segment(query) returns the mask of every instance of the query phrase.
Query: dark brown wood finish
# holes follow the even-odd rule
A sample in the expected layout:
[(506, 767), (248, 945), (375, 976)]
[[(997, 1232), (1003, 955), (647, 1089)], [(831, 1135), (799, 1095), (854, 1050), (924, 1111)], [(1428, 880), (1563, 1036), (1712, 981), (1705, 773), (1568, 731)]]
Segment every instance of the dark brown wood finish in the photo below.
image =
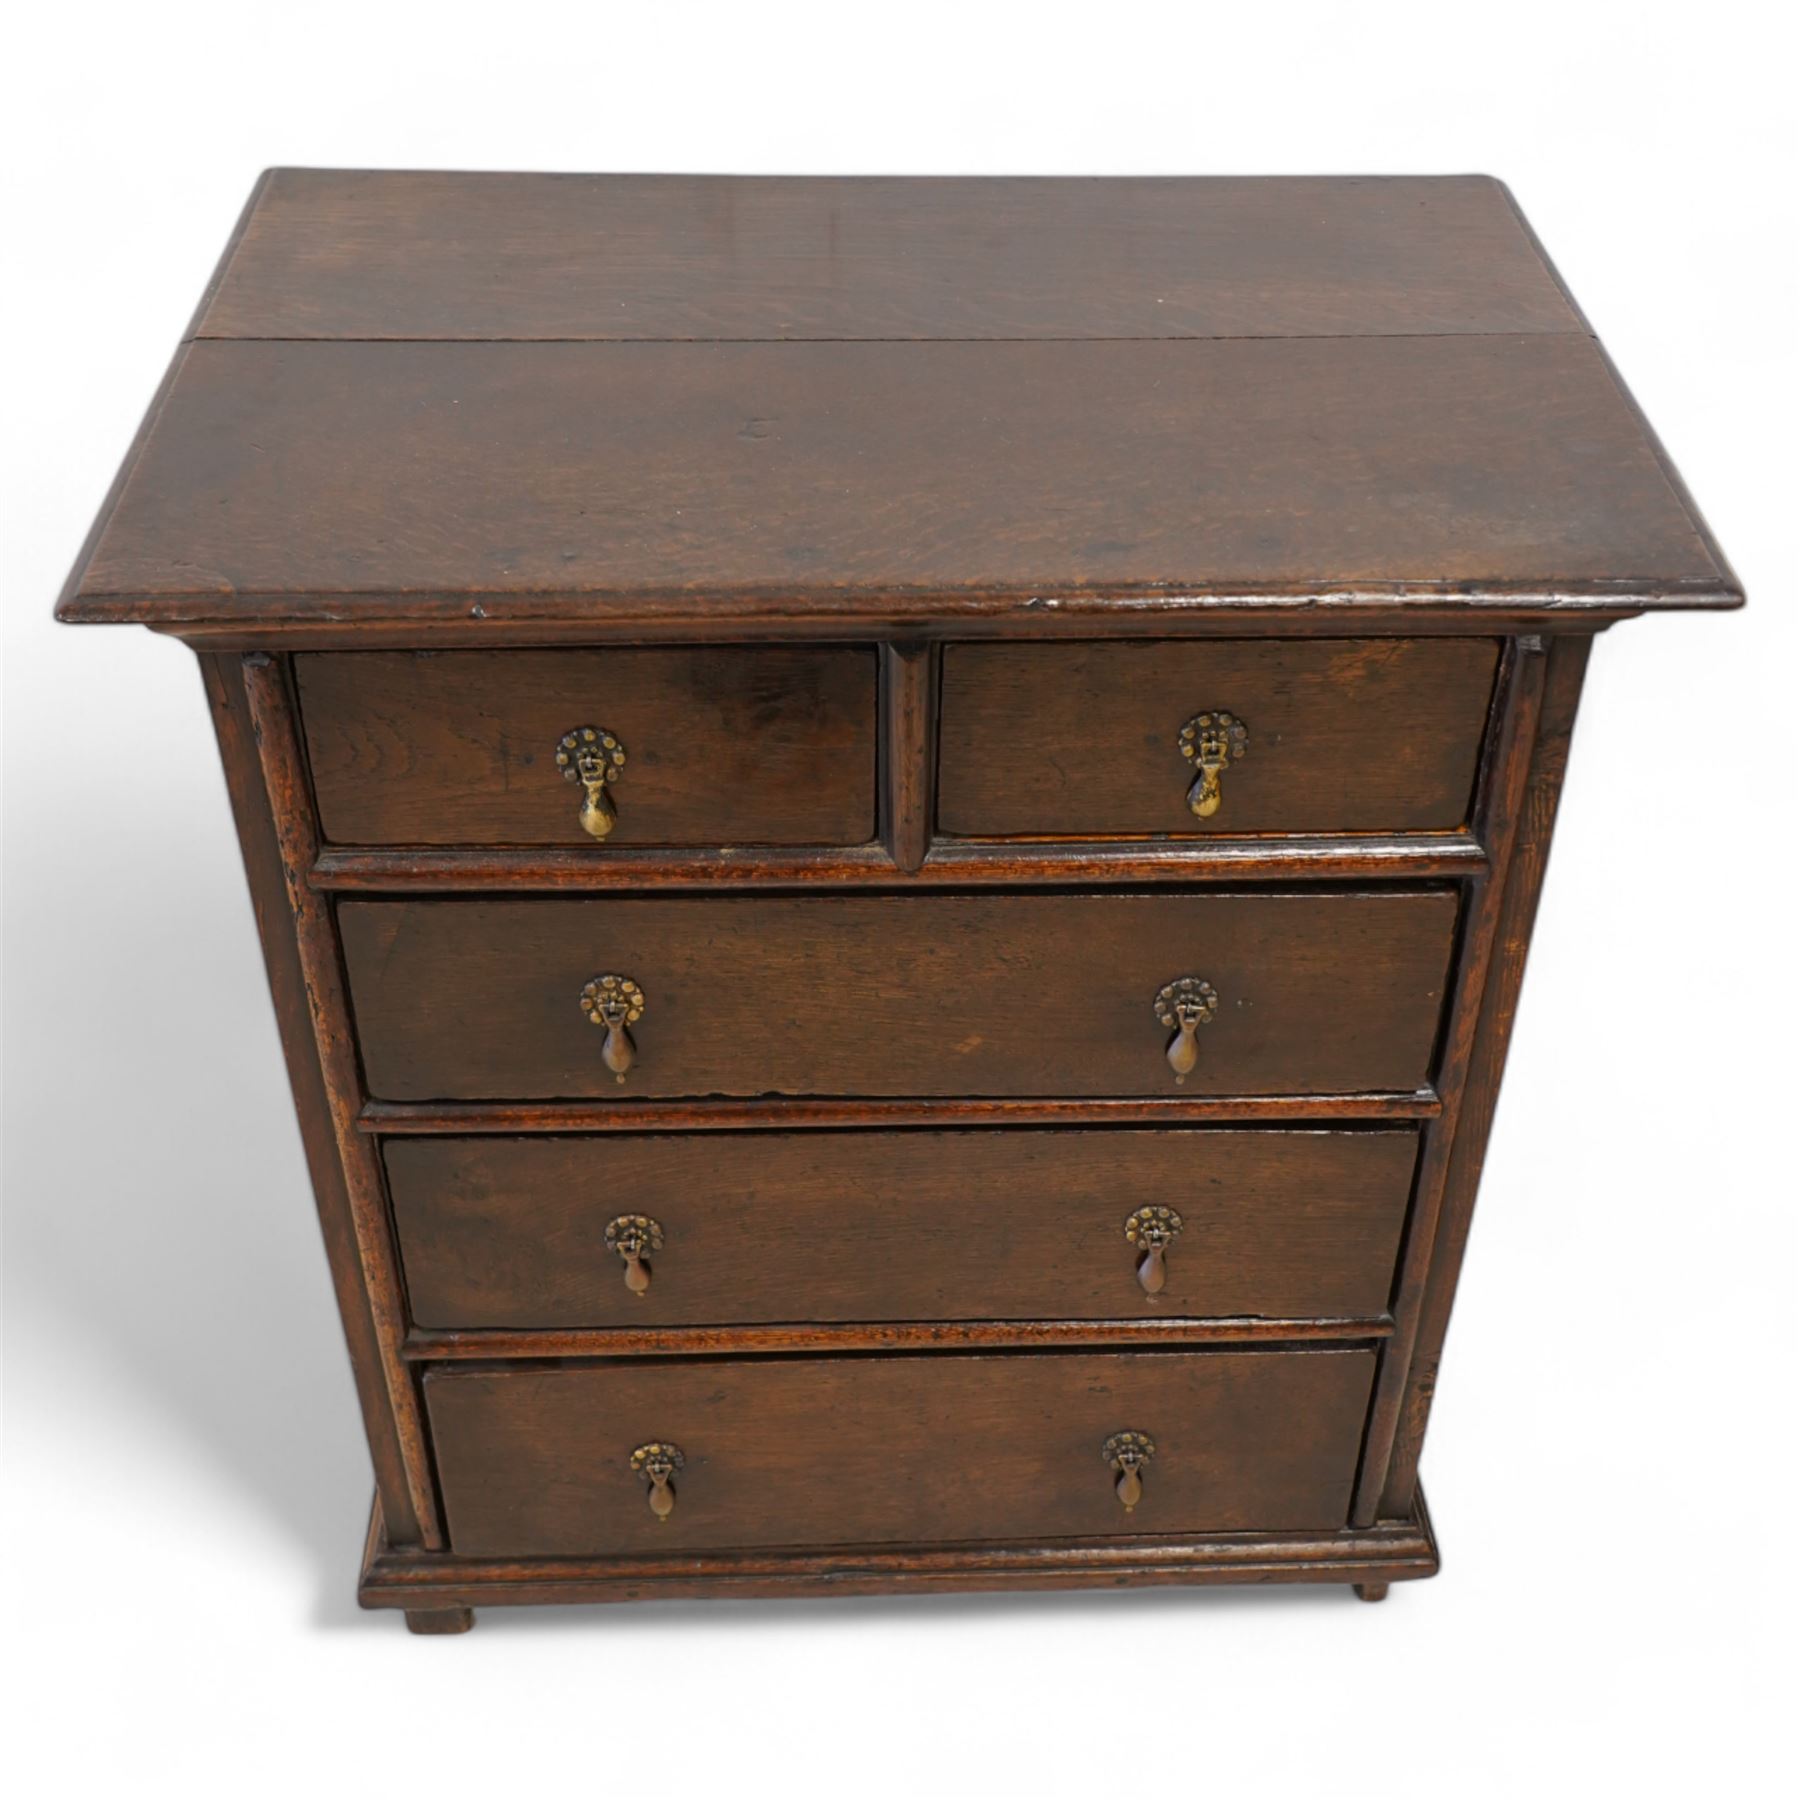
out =
[(413, 1330), (402, 1348), (410, 1361), (493, 1362), (629, 1356), (798, 1355), (931, 1350), (1115, 1349), (1130, 1345), (1158, 1348), (1251, 1344), (1291, 1346), (1321, 1343), (1378, 1343), (1392, 1336), (1392, 1319), (1379, 1318), (1163, 1318), (949, 1322), (938, 1320), (880, 1324), (777, 1324), (505, 1330)]
[(1200, 592), (1107, 590), (1081, 594), (1035, 595), (997, 591), (887, 596), (883, 599), (818, 593), (691, 596), (678, 593), (603, 600), (584, 595), (516, 596), (500, 608), (432, 595), (410, 597), (372, 614), (364, 603), (296, 596), (280, 622), (244, 615), (223, 619), (145, 620), (147, 628), (202, 650), (271, 653), (335, 650), (449, 649), (736, 641), (905, 643), (963, 641), (1181, 640), (1191, 638), (1489, 637), (1597, 631), (1651, 610), (1740, 607), (1742, 594), (1707, 597), (1691, 586), (1659, 587), (1649, 594), (1629, 583), (1567, 597), (1531, 584), (1475, 590), (1454, 582), (1422, 582), (1386, 592), (1353, 585), (1332, 590), (1264, 587)]
[(663, 1131), (734, 1131), (757, 1128), (832, 1129), (861, 1127), (926, 1128), (970, 1125), (1041, 1126), (1093, 1124), (1181, 1126), (1235, 1123), (1372, 1122), (1434, 1118), (1442, 1110), (1436, 1093), (1423, 1088), (1407, 1093), (1364, 1092), (1335, 1094), (1049, 1099), (864, 1098), (852, 1099), (709, 1098), (689, 1100), (526, 1102), (365, 1102), (359, 1124), (365, 1132), (404, 1135), (546, 1132)]
[[(753, 1134), (723, 1158), (716, 1139), (687, 1137), (421, 1139), (387, 1144), (385, 1158), (414, 1324), (437, 1328), (697, 1325), (773, 1321), (1120, 1319), (1138, 1317), (1383, 1316), (1417, 1150), (1412, 1132), (1017, 1132)], [(1180, 1222), (1162, 1259), (1166, 1284), (1149, 1294), (1137, 1276), (1144, 1252), (1126, 1237), (1126, 1224), (1144, 1207), (1172, 1208)], [(647, 1289), (634, 1293), (603, 1232), (621, 1214), (652, 1217), (663, 1242), (647, 1254)]]
[(1411, 1348), (1389, 1456), (1369, 1472), (1382, 1474), (1378, 1516), (1406, 1517), (1417, 1485), (1417, 1469), (1509, 1043), (1522, 986), (1530, 938), (1545, 874), (1591, 643), (1584, 638), (1554, 640), (1550, 645), (1537, 731), (1495, 920), (1489, 972), (1478, 1001), (1471, 996), (1464, 1029), (1470, 1032), (1455, 1137), (1450, 1147), (1429, 1264), (1418, 1272)]
[(1429, 881), (1478, 874), (1488, 865), (1480, 840), (1462, 833), (1419, 833), (1399, 836), (1236, 838), (1159, 842), (991, 842), (935, 840), (915, 869), (902, 868), (881, 844), (830, 850), (766, 851), (735, 849), (639, 852), (609, 846), (602, 857), (587, 851), (323, 850), (311, 874), (314, 887), (345, 892), (640, 891), (914, 886), (924, 888), (1276, 883), (1315, 878)]
[[(361, 1595), (427, 1635), (460, 1632), (485, 1603), (1223, 1581), (1339, 1581), (1370, 1601), (1438, 1566), (1416, 1472), (1519, 989), (1591, 633), (1646, 610), (1740, 605), (1743, 593), (1684, 485), (1503, 188), (1485, 180), (821, 181), (270, 172), (259, 185), (62, 594), (62, 618), (136, 621), (189, 639), (205, 671), (377, 1479)], [(1249, 728), (1217, 813), (1195, 818), (1174, 733), (1214, 709)], [(590, 724), (626, 741), (614, 823), (555, 768), (558, 737)], [(1219, 1004), (1179, 1085), (1151, 1001), (1181, 975), (1212, 982)], [(586, 1022), (581, 987), (608, 972), (643, 986), (630, 1044)], [(1183, 1215), (1150, 1254), (1124, 1220), (1155, 1205)]]
[(1523, 587), (1570, 608), (1582, 599), (1735, 603), (1590, 341), (1576, 335), (1054, 343), (570, 344), (196, 342), (62, 616), (272, 624), (325, 617), (507, 616), (551, 593), (604, 618), (611, 603), (682, 595), (731, 615), (716, 597), (828, 598), (839, 612), (881, 613), (892, 595), (1002, 594), (1040, 601), (1093, 593), (1359, 592), (1390, 600), (1415, 583), (1455, 584), (1469, 606)]
[[(565, 845), (595, 860), (639, 845), (860, 845), (874, 836), (876, 656), (867, 648), (734, 647), (658, 650), (302, 655), (294, 662), (323, 836), (339, 844)], [(582, 793), (554, 760), (563, 735), (584, 726), (612, 732), (628, 758), (610, 793), (618, 816), (600, 844), (580, 824)]]
[[(577, 1556), (809, 1544), (900, 1544), (1341, 1527), (1374, 1359), (1364, 1350), (1171, 1352), (1162, 1355), (950, 1356), (663, 1364), (487, 1372), (434, 1368), (425, 1377), (452, 1544), (461, 1555)], [(630, 1461), (635, 1447), (670, 1442), (683, 1453), (671, 1515), (656, 1517)], [(1127, 1512), (1101, 1448), (1123, 1429), (1154, 1439), (1140, 1504)]]
[(936, 1545), (922, 1548), (662, 1554), (602, 1558), (478, 1558), (451, 1554), (420, 1556), (385, 1545), (376, 1504), (358, 1595), (365, 1606), (381, 1608), (587, 1603), (670, 1598), (782, 1598), (1118, 1587), (1175, 1583), (1200, 1585), (1385, 1582), (1429, 1577), (1439, 1569), (1436, 1542), (1422, 1496), (1411, 1519), (1361, 1532), (1252, 1532), (1178, 1538), (1159, 1536), (1030, 1544)]
[[(1438, 1076), (1442, 1112), (1425, 1134), (1418, 1184), (1398, 1288), (1395, 1338), (1383, 1351), (1365, 1447), (1364, 1467), (1351, 1522), (1365, 1526), (1373, 1521), (1381, 1480), (1390, 1456), (1419, 1323), (1425, 1270), (1430, 1263), (1470, 1060), (1475, 1022), (1495, 943), (1503, 891), (1489, 878), (1471, 883), (1447, 1036)], [(1506, 865), (1524, 801), (1529, 768), (1540, 719), (1546, 672), (1545, 645), (1540, 638), (1517, 639), (1509, 652), (1504, 702), (1494, 729), (1479, 827), (1500, 865)]]
[[(1341, 641), (951, 646), (944, 656), (939, 821), (946, 835), (987, 838), (1449, 830), (1466, 823), (1498, 657), (1498, 644), (1488, 640), (1375, 639)], [(1182, 756), (1177, 735), (1197, 715), (1227, 711), (1246, 727), (1248, 748), (1221, 773), (1222, 804), (1204, 819), (1187, 802), (1197, 768)]]
[[(789, 899), (341, 902), (339, 917), (369, 1092), (386, 1100), (743, 1095), (1113, 1095), (1181, 1093), (1154, 1006), (1164, 985), (1191, 975), (1212, 984), (1218, 1007), (1184, 1091), (1219, 1095), (1410, 1089), (1428, 1081), (1458, 901), (1450, 891), (1318, 895), (809, 897)], [(638, 1059), (622, 1081), (602, 1060), (603, 1038), (579, 1005), (585, 982), (609, 971), (634, 981), (646, 997), (644, 1016), (630, 1028)]]
[(442, 1608), (409, 1608), (405, 1614), (407, 1629), (418, 1636), (458, 1635), (471, 1629), (474, 1622), (473, 1612), (465, 1607), (446, 1607)]
[(915, 873), (926, 859), (932, 842), (936, 804), (936, 759), (938, 656), (929, 644), (888, 644), (883, 648), (882, 711), (883, 784), (882, 789), (882, 839), (894, 868), (903, 873)]
[(1497, 182), (1487, 177), (1142, 179), (990, 178), (926, 181), (887, 177), (776, 180), (709, 176), (474, 174), (279, 169), (272, 172), (242, 246), (194, 329), (202, 337), (557, 339), (1109, 338), (1577, 331), (1583, 328)]
[[(335, 1116), (331, 1105), (297, 928), (300, 913), (311, 913), (321, 903), (308, 899), (297, 912), (290, 900), (284, 843), (273, 811), (240, 659), (203, 655), (200, 666), (236, 826), (316, 1206), (390, 1544), (409, 1547), (426, 1541), (408, 1467), (408, 1454), (387, 1382), (391, 1369), (384, 1356)], [(435, 1505), (425, 1516), (435, 1527)]]
[(318, 1058), (326, 1124), (333, 1135), (391, 1429), (397, 1441), (410, 1516), (424, 1549), (442, 1546), (434, 1485), (417, 1390), (400, 1350), (406, 1327), (397, 1258), (386, 1213), (381, 1172), (373, 1145), (355, 1129), (359, 1084), (356, 1045), (341, 982), (338, 945), (324, 900), (308, 892), (304, 874), (318, 854), (318, 842), (286, 671), (270, 659), (251, 655), (240, 665), (246, 716), (254, 743), (280, 863), (281, 887), (289, 913), (297, 962)]

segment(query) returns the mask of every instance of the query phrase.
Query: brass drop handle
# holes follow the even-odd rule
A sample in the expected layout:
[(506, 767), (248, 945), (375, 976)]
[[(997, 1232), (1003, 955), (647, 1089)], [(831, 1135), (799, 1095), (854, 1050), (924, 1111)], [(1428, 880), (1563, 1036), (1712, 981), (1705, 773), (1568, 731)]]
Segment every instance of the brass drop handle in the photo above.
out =
[(1156, 1449), (1153, 1439), (1146, 1433), (1127, 1430), (1112, 1434), (1102, 1446), (1102, 1457), (1115, 1474), (1114, 1491), (1127, 1512), (1134, 1510), (1143, 1495), (1142, 1471), (1154, 1457)]
[(1196, 817), (1207, 818), (1218, 812), (1223, 802), (1222, 776), (1229, 763), (1244, 756), (1248, 748), (1248, 729), (1242, 721), (1225, 710), (1198, 713), (1183, 726), (1176, 740), (1182, 755), (1197, 771), (1187, 794), (1188, 807)]
[(625, 747), (613, 733), (599, 726), (581, 726), (567, 732), (559, 741), (554, 760), (566, 780), (579, 783), (584, 791), (578, 817), (583, 829), (596, 840), (605, 840), (613, 829), (617, 819), (616, 806), (605, 790), (618, 781), (627, 761)]
[(636, 1048), (628, 1027), (638, 1021), (646, 1006), (642, 989), (630, 978), (615, 974), (604, 974), (593, 978), (582, 988), (580, 999), (581, 1009), (590, 1022), (606, 1030), (601, 1053), (603, 1062), (621, 1084), (635, 1061)]
[(673, 1477), (686, 1464), (683, 1452), (673, 1442), (653, 1441), (635, 1448), (630, 1457), (631, 1469), (646, 1479), (649, 1510), (660, 1521), (666, 1521), (675, 1508), (676, 1496)]
[(1124, 1236), (1130, 1244), (1141, 1252), (1136, 1265), (1137, 1279), (1146, 1294), (1154, 1296), (1162, 1290), (1166, 1281), (1165, 1252), (1182, 1231), (1184, 1222), (1180, 1213), (1171, 1207), (1150, 1204), (1134, 1211), (1124, 1222)]
[(661, 1223), (647, 1215), (621, 1215), (606, 1225), (604, 1236), (607, 1247), (617, 1253), (624, 1262), (624, 1283), (628, 1290), (641, 1298), (647, 1296), (651, 1283), (652, 1270), (644, 1260), (646, 1253), (660, 1250), (665, 1239)]
[(1154, 1014), (1159, 1023), (1175, 1034), (1165, 1047), (1167, 1060), (1179, 1084), (1193, 1070), (1198, 1060), (1197, 1029), (1212, 1020), (1218, 1008), (1218, 993), (1207, 981), (1189, 976), (1172, 981), (1159, 991), (1154, 1003)]

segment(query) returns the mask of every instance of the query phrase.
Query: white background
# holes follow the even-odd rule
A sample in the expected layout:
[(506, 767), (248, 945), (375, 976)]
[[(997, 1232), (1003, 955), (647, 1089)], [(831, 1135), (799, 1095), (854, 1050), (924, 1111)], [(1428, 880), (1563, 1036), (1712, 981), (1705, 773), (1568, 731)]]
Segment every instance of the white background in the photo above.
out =
[[(17, 1794), (1062, 1794), (1431, 1795), (1792, 1791), (1794, 1532), (1793, 832), (1796, 698), (1793, 53), (1776, 7), (1279, 5), (259, 5), (30, 8), (8, 27), (5, 281), (6, 997), (4, 1770)], [(275, 164), (815, 172), (1492, 172), (1507, 178), (1677, 459), (1752, 594), (1748, 613), (1628, 624), (1600, 640), (1426, 1466), (1446, 1572), (1367, 1608), (1339, 1588), (486, 1613), (470, 1637), (422, 1641), (351, 1597), (370, 1481), (211, 738), (188, 652), (140, 631), (53, 628), (51, 602), (257, 170)]]

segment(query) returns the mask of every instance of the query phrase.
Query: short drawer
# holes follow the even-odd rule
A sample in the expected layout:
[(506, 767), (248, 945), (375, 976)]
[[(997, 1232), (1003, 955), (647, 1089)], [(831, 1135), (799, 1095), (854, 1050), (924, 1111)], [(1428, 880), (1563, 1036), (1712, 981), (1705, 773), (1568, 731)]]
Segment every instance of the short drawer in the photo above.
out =
[[(1335, 1529), (1345, 1524), (1375, 1357), (1360, 1350), (979, 1356), (975, 1355), (610, 1365), (488, 1372), (434, 1368), (424, 1384), (453, 1551), (475, 1556), (602, 1555), (718, 1549)], [(1136, 1433), (1140, 1488), (1129, 1510), (1120, 1496), (1120, 1433)], [(664, 1446), (660, 1484), (642, 1466), (650, 1446)], [(673, 1504), (662, 1517), (649, 1503), (660, 1486)]]
[[(369, 1092), (394, 1100), (795, 1094), (1020, 1096), (1414, 1091), (1429, 1078), (1458, 904), (1449, 890), (1387, 892), (1096, 896), (934, 896), (345, 902), (338, 914)], [(631, 995), (631, 1020), (616, 1030), (605, 1022), (608, 997)]]
[[(873, 837), (875, 810), (876, 657), (873, 649), (850, 646), (302, 654), (294, 662), (322, 833), (338, 844), (606, 847), (786, 844), (851, 845)], [(608, 778), (591, 807), (579, 760), (582, 749), (603, 751)]]
[[(1457, 828), (1467, 820), (1499, 654), (1496, 640), (1410, 639), (950, 645), (943, 658), (938, 819), (944, 834), (977, 837), (1110, 837), (1285, 833), (1398, 833)], [(1228, 714), (1215, 795), (1200, 791), (1202, 723), (1187, 737), (1189, 723)]]
[(1262, 1317), (1298, 1319), (1377, 1317), (1385, 1313), (1416, 1154), (1412, 1131), (1034, 1130), (389, 1140), (384, 1152), (413, 1320), (424, 1327), (517, 1329), (795, 1322)]

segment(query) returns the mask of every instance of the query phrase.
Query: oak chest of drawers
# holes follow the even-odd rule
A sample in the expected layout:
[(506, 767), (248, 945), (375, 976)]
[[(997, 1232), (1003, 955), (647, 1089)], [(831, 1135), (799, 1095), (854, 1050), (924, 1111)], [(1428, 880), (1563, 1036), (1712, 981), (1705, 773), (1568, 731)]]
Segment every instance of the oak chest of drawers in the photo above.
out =
[(198, 651), (223, 756), (376, 1473), (361, 1598), (431, 1632), (465, 1628), (479, 1603), (1179, 1581), (1336, 1581), (1372, 1598), (1437, 1566), (1416, 1472), (1591, 640), (1621, 618), (1742, 601), (1723, 556), (1503, 188), (1486, 179), (820, 181), (273, 171), (260, 183), (59, 605), (64, 619), (143, 622)]

